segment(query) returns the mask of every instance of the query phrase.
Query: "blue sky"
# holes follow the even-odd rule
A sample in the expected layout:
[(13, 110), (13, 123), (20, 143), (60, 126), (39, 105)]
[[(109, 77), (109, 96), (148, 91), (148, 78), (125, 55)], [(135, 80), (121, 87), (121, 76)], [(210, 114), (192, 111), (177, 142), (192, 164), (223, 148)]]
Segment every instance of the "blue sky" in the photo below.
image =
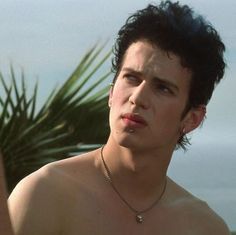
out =
[[(76, 66), (85, 52), (98, 41), (104, 42), (108, 39), (107, 51), (111, 48), (117, 32), (128, 16), (136, 10), (146, 6), (151, 1), (141, 0), (121, 0), (117, 1), (105, 0), (42, 0), (38, 1), (30, 0), (0, 0), (0, 69), (6, 77), (9, 72), (10, 62), (18, 72), (22, 67), (29, 82), (32, 85), (37, 77), (41, 86), (39, 94), (41, 101), (57, 83), (62, 83), (70, 74)], [(226, 58), (228, 66), (224, 80), (217, 88), (208, 107), (207, 118), (202, 128), (194, 132), (192, 140), (193, 148), (186, 154), (193, 156), (187, 160), (178, 160), (171, 169), (180, 165), (179, 172), (183, 172), (181, 166), (187, 162), (192, 166), (182, 174), (171, 171), (172, 174), (187, 186), (192, 187), (192, 174), (195, 169), (196, 173), (194, 180), (198, 180), (197, 176), (201, 170), (205, 156), (211, 155), (204, 172), (200, 174), (203, 180), (199, 181), (201, 185), (213, 166), (216, 171), (214, 177), (219, 184), (223, 180), (217, 177), (219, 171), (226, 177), (223, 186), (228, 179), (231, 183), (231, 197), (234, 192), (236, 198), (235, 182), (236, 162), (236, 65), (236, 31), (235, 27), (236, 17), (236, 0), (183, 0), (179, 2), (190, 4), (198, 12), (204, 15), (219, 31), (227, 47)], [(236, 212), (230, 206), (224, 207), (219, 203), (215, 209), (225, 210), (225, 217), (229, 222), (235, 220)], [(214, 156), (216, 152), (221, 155), (217, 158)], [(213, 205), (215, 200), (209, 198)], [(197, 160), (199, 166), (194, 166)], [(111, 66), (108, 62), (107, 69)], [(235, 221), (233, 226), (236, 230)], [(221, 169), (221, 165), (226, 167)]]
[[(30, 83), (38, 76), (40, 83), (40, 96), (46, 96), (51, 89), (56, 83), (64, 81), (70, 74), (79, 62), (82, 55), (93, 45), (99, 40), (103, 42), (109, 39), (107, 50), (109, 50), (113, 44), (116, 33), (127, 17), (134, 11), (147, 5), (149, 1), (143, 0), (127, 1), (121, 0), (112, 2), (108, 0), (61, 0), (57, 1), (53, 0), (49, 1), (45, 0), (40, 1), (24, 0), (0, 0), (1, 13), (0, 18), (0, 69), (4, 74), (8, 73), (9, 64), (12, 62), (16, 69), (24, 68), (25, 73)], [(184, 0), (180, 2), (189, 4), (198, 12), (207, 17), (219, 31), (227, 47), (226, 59), (228, 64), (225, 79), (217, 89), (208, 108), (208, 118), (203, 126), (214, 134), (219, 130), (225, 134), (225, 139), (229, 136), (235, 137), (236, 129), (236, 106), (234, 89), (236, 86), (236, 31), (234, 25), (236, 21), (236, 1), (232, 0), (219, 1), (215, 0), (208, 1), (200, 0)], [(109, 62), (106, 67), (109, 68)]]

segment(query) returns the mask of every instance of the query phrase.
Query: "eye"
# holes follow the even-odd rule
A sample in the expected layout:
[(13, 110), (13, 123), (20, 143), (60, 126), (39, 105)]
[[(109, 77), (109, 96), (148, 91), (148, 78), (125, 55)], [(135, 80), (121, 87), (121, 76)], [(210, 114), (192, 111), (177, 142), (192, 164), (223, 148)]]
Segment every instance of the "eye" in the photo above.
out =
[(128, 83), (137, 84), (139, 84), (141, 81), (141, 79), (134, 75), (130, 74), (125, 74), (124, 77), (124, 79), (126, 79)]
[(157, 91), (162, 93), (167, 94), (173, 95), (175, 93), (166, 85), (161, 83), (157, 83), (159, 84), (156, 84), (156, 89)]

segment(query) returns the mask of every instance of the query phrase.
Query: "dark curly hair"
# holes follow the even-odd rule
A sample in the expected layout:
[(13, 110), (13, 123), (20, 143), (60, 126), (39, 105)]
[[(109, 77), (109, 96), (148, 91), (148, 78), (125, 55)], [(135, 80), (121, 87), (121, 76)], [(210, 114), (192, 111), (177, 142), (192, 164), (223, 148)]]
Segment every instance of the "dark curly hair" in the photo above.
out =
[[(114, 56), (112, 62), (112, 69), (115, 74), (114, 81), (115, 81), (120, 71), (126, 51), (132, 43), (145, 39), (152, 44), (159, 47), (163, 50), (173, 53), (180, 57), (182, 66), (189, 68), (192, 72), (192, 76), (189, 93), (189, 98), (184, 111), (183, 116), (192, 108), (196, 108), (200, 105), (207, 105), (212, 95), (215, 86), (223, 77), (226, 64), (225, 64), (223, 55), (225, 47), (219, 35), (212, 25), (201, 16), (196, 14), (188, 5), (180, 5), (179, 2), (172, 3), (171, 1), (163, 1), (158, 5), (149, 5), (144, 9), (138, 11), (129, 17), (124, 25), (119, 32), (113, 50)], [(189, 141), (184, 134), (179, 140), (177, 146), (185, 149)]]

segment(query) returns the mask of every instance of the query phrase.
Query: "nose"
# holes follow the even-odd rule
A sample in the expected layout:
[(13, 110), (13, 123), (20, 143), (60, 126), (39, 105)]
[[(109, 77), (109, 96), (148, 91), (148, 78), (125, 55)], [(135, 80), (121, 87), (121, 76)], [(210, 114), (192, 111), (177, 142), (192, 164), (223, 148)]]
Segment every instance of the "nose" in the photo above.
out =
[(134, 105), (138, 106), (144, 109), (148, 109), (149, 107), (149, 98), (150, 92), (148, 90), (148, 85), (146, 81), (145, 80), (137, 86), (133, 88), (132, 92), (129, 98), (129, 102)]

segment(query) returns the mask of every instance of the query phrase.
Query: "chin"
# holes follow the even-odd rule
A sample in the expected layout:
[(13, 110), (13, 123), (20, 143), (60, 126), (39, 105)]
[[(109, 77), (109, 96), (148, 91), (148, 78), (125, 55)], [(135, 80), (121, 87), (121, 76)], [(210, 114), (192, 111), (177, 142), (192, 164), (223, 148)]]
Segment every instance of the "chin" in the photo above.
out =
[(139, 149), (144, 149), (142, 148), (146, 145), (143, 142), (143, 141), (138, 138), (136, 138), (132, 136), (126, 136), (128, 135), (124, 136), (124, 135), (122, 136), (116, 136), (115, 140), (118, 145), (123, 147), (126, 148), (130, 149), (134, 149), (138, 150)]
[(138, 141), (140, 146), (140, 139), (139, 141), (133, 136), (132, 136), (128, 133), (124, 132), (120, 132), (116, 131), (116, 132), (111, 133), (113, 139), (116, 144), (127, 148), (134, 147), (139, 144), (138, 143)]

